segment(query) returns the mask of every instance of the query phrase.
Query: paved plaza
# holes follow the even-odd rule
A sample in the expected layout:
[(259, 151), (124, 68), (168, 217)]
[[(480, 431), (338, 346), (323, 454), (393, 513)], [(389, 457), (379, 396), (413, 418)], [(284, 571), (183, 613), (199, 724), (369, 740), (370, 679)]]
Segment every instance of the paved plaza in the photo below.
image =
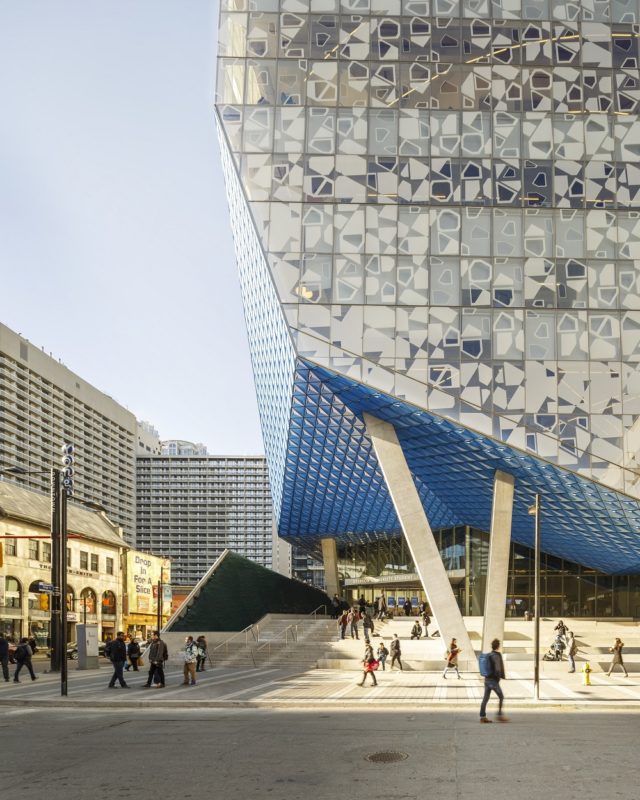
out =
[[(67, 698), (60, 698), (59, 676), (41, 672), (47, 666), (41, 662), (36, 665), (38, 680), (33, 683), (23, 671), (20, 684), (0, 683), (0, 706), (19, 704), (49, 705), (56, 704), (114, 707), (165, 707), (189, 705), (207, 707), (232, 707), (245, 705), (268, 708), (374, 708), (405, 707), (425, 708), (457, 706), (465, 709), (478, 707), (483, 691), (483, 680), (477, 675), (462, 675), (461, 681), (451, 672), (446, 680), (437, 672), (400, 671), (396, 669), (377, 672), (378, 687), (371, 686), (369, 677), (365, 687), (357, 686), (363, 673), (353, 670), (323, 669), (305, 670), (268, 666), (252, 669), (214, 668), (198, 674), (197, 686), (182, 686), (182, 672), (176, 666), (167, 669), (167, 687), (163, 689), (143, 689), (147, 671), (124, 673), (132, 689), (108, 689), (107, 685), (113, 670), (103, 661), (99, 670), (81, 671), (70, 667)], [(584, 686), (581, 673), (569, 674), (567, 663), (541, 663), (541, 703), (565, 707), (640, 708), (640, 673), (631, 673), (627, 679), (619, 672), (610, 677), (600, 672), (591, 675), (592, 686)], [(531, 665), (524, 662), (506, 663), (508, 679), (502, 683), (508, 707), (528, 707), (534, 703)]]

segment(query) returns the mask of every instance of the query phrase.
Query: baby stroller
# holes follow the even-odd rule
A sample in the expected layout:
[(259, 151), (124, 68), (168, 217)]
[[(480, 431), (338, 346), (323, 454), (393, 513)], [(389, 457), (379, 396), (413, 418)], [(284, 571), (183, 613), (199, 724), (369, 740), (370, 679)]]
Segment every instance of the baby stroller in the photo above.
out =
[(558, 635), (551, 645), (548, 652), (543, 655), (543, 660), (548, 661), (562, 661), (562, 655), (566, 646), (562, 637)]

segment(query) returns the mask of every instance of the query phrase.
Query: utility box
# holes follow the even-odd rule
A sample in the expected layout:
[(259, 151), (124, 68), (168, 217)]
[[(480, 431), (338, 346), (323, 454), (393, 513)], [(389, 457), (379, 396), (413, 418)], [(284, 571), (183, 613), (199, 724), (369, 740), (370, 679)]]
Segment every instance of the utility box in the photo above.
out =
[(98, 627), (94, 624), (79, 624), (76, 626), (77, 636), (78, 656), (77, 669), (81, 670), (94, 669), (99, 669), (98, 636)]

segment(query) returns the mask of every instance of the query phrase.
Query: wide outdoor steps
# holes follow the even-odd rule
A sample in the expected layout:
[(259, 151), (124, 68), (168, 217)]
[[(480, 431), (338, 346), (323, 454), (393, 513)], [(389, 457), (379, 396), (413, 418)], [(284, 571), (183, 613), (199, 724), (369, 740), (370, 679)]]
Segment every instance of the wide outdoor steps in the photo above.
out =
[[(258, 667), (268, 665), (305, 669), (317, 667), (327, 669), (359, 669), (364, 653), (363, 625), (359, 625), (359, 640), (351, 639), (347, 628), (345, 640), (341, 640), (336, 621), (325, 617), (314, 618), (286, 615), (266, 615), (251, 635), (209, 634), (209, 666)], [(629, 620), (598, 621), (585, 619), (564, 619), (569, 629), (575, 632), (579, 650), (576, 659), (578, 671), (588, 661), (593, 671), (607, 671), (611, 658), (609, 649), (618, 635), (625, 643), (623, 656), (628, 672), (640, 672), (640, 624)], [(410, 632), (416, 618), (397, 617), (383, 622), (375, 620), (375, 631), (371, 641), (375, 651), (382, 638), (388, 649), (393, 635), (397, 633), (401, 641), (403, 668), (414, 671), (443, 670), (447, 642), (438, 636), (410, 641)], [(534, 637), (534, 623), (509, 618), (505, 623), (505, 635), (502, 649), (505, 661), (512, 664), (512, 669), (531, 669), (533, 665)], [(474, 654), (461, 653), (459, 660), (461, 669), (476, 669), (476, 657), (481, 648), (482, 618), (466, 617), (465, 623), (475, 650)], [(545, 618), (540, 620), (540, 657), (547, 651), (555, 637), (554, 628), (558, 621)], [(168, 644), (171, 662), (180, 663), (185, 634), (162, 634)], [(431, 636), (437, 629), (433, 623), (428, 629)], [(559, 667), (566, 669), (566, 657)], [(391, 659), (390, 655), (386, 663), (389, 669)], [(193, 631), (194, 638), (201, 632)]]

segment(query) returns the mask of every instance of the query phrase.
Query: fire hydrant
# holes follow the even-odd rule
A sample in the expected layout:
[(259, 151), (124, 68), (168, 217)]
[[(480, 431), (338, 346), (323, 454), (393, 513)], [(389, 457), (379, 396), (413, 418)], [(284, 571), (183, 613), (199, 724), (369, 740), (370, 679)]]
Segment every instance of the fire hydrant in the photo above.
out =
[(590, 675), (591, 671), (592, 671), (588, 662), (586, 662), (582, 669), (583, 675), (583, 684), (587, 686), (591, 686), (590, 679)]

